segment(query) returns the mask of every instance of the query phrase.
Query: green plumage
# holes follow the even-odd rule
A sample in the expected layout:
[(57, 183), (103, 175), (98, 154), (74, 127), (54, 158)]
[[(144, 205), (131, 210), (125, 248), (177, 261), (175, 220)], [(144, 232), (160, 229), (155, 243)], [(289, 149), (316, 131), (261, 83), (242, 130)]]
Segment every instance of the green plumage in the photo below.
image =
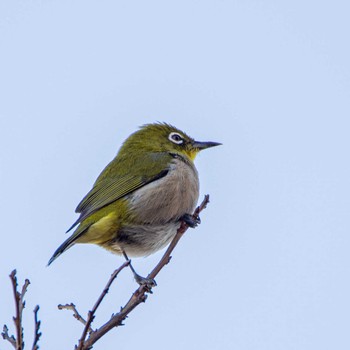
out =
[[(141, 187), (165, 175), (172, 158), (168, 153), (150, 153), (149, 154), (133, 155), (131, 153), (129, 157), (117, 157), (107, 166), (99, 177), (90, 191), (83, 199), (76, 208), (76, 212), (81, 214), (78, 219), (67, 232), (90, 215), (109, 204), (122, 198)], [(122, 170), (126, 168), (134, 171), (125, 174)]]

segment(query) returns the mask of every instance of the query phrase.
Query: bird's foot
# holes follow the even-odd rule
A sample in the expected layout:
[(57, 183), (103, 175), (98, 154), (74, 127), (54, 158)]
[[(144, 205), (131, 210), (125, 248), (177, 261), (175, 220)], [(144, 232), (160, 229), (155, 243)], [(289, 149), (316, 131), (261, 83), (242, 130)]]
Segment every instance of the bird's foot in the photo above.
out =
[(141, 286), (146, 286), (149, 292), (151, 292), (151, 289), (156, 286), (157, 286), (157, 284), (155, 280), (151, 278), (145, 277), (143, 277), (136, 273), (134, 273), (134, 277), (137, 283)]
[(134, 276), (136, 282), (141, 286), (146, 286), (148, 292), (151, 293), (152, 293), (151, 289), (157, 285), (156, 281), (154, 279), (147, 277), (143, 277), (138, 274), (135, 270), (132, 264), (125, 251), (123, 250), (122, 252), (125, 258), (129, 263), (129, 266)]
[(200, 218), (198, 217), (194, 217), (193, 215), (189, 214), (184, 214), (181, 218), (181, 220), (185, 222), (189, 227), (194, 228), (198, 226), (201, 222)]

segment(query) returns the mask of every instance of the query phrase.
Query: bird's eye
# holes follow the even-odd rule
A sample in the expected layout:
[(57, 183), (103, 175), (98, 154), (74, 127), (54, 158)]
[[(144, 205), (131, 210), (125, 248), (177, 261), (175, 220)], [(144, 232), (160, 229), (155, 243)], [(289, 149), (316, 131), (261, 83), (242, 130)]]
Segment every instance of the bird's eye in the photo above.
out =
[(168, 139), (174, 143), (178, 144), (182, 144), (184, 141), (183, 137), (178, 133), (174, 132), (170, 133), (168, 138), (170, 138)]

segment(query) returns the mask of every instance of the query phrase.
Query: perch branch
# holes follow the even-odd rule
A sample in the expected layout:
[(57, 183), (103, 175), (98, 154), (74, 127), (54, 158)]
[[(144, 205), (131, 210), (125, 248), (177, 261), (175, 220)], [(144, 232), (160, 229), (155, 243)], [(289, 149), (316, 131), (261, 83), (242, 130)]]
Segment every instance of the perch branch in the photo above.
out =
[(91, 325), (95, 317), (95, 313), (101, 303), (108, 292), (111, 285), (121, 271), (130, 264), (130, 260), (124, 262), (120, 267), (113, 272), (110, 278), (98, 299), (91, 311), (88, 312), (88, 315), (86, 323), (81, 337), (77, 348), (79, 350), (83, 350), (84, 348), (84, 344), (88, 331), (90, 334), (94, 332), (93, 331), (91, 327)]
[[(132, 295), (128, 302), (121, 309), (116, 315), (112, 315), (111, 319), (95, 331), (90, 332), (88, 339), (81, 337), (77, 350), (90, 350), (96, 342), (105, 334), (113, 328), (121, 325), (130, 312), (147, 299), (147, 293), (151, 290), (145, 285), (141, 285)], [(147, 278), (155, 278), (165, 265), (170, 261), (172, 252), (183, 235), (188, 230), (188, 225), (182, 221), (181, 225), (172, 241), (160, 261), (150, 273)], [(198, 206), (193, 214), (194, 218), (199, 219), (199, 215), (206, 207), (209, 202), (209, 195), (205, 195), (203, 202)], [(96, 304), (95, 303), (94, 313), (105, 295), (104, 291)], [(91, 320), (90, 325), (93, 319), (94, 314), (91, 315), (92, 310), (88, 316)], [(87, 334), (84, 328), (83, 336)], [(114, 282), (110, 280), (109, 282)]]

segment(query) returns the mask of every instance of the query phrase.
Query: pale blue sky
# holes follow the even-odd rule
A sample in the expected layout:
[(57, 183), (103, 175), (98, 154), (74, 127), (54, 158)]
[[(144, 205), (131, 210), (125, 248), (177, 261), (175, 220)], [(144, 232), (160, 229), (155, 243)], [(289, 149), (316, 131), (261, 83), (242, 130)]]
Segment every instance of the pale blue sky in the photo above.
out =
[[(26, 324), (27, 344), (32, 342), (32, 309), (39, 302), (43, 334), (41, 349), (72, 349), (81, 332), (81, 326), (69, 313), (56, 310), (58, 303), (75, 302), (82, 313), (91, 308), (112, 271), (121, 264), (122, 259), (94, 246), (75, 246), (47, 268), (46, 263), (53, 252), (66, 237), (64, 233), (76, 218), (74, 209), (105, 165), (114, 157), (122, 141), (141, 124), (160, 120), (171, 123), (197, 139), (223, 142), (223, 146), (203, 152), (196, 161), (201, 181), (201, 198), (206, 193), (211, 194), (211, 203), (203, 214), (201, 226), (187, 233), (174, 253), (172, 262), (157, 278), (158, 286), (147, 302), (130, 315), (125, 327), (111, 331), (93, 349), (174, 349), (306, 350), (350, 349), (350, 311), (349, 163), (350, 95), (349, 3), (345, 1), (100, 1), (4, 1), (0, 2), (0, 159), (2, 243), (0, 247), (0, 324), (11, 323), (13, 304), (8, 274), (16, 267), (21, 281), (27, 276), (32, 282), (27, 295)], [(97, 326), (125, 303), (135, 287), (131, 274), (125, 270), (107, 297), (96, 319)], [(160, 257), (160, 253), (145, 259), (134, 259), (134, 265), (146, 275)], [(0, 344), (1, 349), (10, 349), (10, 345)]]

